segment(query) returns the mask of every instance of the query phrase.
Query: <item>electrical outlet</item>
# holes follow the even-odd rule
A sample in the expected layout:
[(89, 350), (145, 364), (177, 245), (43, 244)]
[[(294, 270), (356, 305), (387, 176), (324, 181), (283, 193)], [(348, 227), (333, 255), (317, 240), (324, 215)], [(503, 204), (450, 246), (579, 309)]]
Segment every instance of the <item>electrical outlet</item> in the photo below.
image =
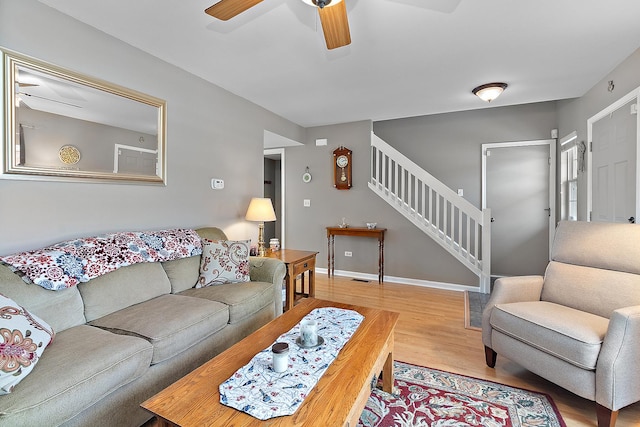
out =
[(306, 207), (310, 207), (310, 199), (303, 199), (303, 206)]
[(345, 257), (352, 257), (352, 252), (350, 251), (345, 251)]

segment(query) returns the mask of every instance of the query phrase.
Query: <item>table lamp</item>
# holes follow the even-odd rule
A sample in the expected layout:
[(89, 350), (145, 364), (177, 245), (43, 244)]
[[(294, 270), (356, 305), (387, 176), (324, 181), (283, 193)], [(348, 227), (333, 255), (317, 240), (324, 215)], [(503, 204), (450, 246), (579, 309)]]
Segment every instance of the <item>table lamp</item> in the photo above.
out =
[(258, 251), (258, 256), (264, 257), (266, 253), (264, 243), (264, 221), (275, 221), (276, 218), (271, 199), (267, 198), (259, 198), (255, 197), (251, 199), (245, 218), (246, 220), (250, 221), (259, 222)]

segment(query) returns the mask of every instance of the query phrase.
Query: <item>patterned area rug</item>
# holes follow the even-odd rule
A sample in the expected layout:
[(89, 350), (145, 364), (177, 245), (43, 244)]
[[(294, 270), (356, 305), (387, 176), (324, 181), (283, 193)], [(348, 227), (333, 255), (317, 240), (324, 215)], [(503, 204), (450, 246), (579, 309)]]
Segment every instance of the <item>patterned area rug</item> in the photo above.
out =
[(395, 380), (394, 395), (389, 394), (377, 389), (373, 391), (360, 418), (358, 426), (367, 427), (428, 427), (455, 427), (472, 426), (495, 427), (509, 426), (518, 427), (567, 427), (550, 396), (479, 379), (399, 362), (394, 363)]

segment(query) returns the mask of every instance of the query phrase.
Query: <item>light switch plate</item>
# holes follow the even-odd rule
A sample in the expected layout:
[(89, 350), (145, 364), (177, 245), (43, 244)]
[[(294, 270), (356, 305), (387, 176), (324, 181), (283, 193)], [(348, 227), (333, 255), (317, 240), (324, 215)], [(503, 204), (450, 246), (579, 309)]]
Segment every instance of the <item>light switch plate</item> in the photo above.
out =
[(310, 199), (304, 199), (303, 202), (303, 206), (306, 207), (310, 207)]

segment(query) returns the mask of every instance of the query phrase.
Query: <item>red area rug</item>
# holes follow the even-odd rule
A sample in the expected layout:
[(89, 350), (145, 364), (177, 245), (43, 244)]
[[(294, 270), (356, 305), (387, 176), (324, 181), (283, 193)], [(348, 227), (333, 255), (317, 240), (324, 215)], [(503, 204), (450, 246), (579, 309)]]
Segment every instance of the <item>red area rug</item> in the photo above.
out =
[(358, 426), (367, 427), (386, 427), (390, 426), (407, 427), (455, 427), (472, 426), (495, 427), (509, 426), (518, 427), (567, 427), (550, 396), (501, 384), (479, 379), (399, 362), (394, 363), (395, 380), (394, 395), (389, 394), (377, 389), (373, 391), (361, 416)]

